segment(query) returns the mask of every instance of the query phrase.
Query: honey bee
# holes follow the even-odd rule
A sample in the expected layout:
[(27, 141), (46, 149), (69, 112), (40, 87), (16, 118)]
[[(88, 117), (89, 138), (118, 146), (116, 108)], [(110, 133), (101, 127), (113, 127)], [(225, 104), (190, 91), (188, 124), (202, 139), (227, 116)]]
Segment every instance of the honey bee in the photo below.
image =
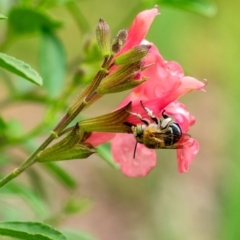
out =
[(165, 109), (162, 113), (162, 118), (160, 119), (155, 116), (152, 111), (143, 105), (142, 101), (140, 101), (141, 105), (148, 115), (153, 122), (148, 119), (144, 118), (138, 113), (128, 112), (132, 115), (135, 116), (145, 124), (139, 124), (135, 125), (133, 124), (127, 123), (131, 128), (133, 134), (136, 140), (136, 144), (135, 146), (133, 158), (135, 158), (136, 148), (138, 143), (143, 144), (148, 148), (153, 149), (169, 149), (184, 148), (183, 143), (179, 143), (179, 141), (183, 135), (181, 128), (178, 123), (174, 121), (171, 117), (165, 114)]

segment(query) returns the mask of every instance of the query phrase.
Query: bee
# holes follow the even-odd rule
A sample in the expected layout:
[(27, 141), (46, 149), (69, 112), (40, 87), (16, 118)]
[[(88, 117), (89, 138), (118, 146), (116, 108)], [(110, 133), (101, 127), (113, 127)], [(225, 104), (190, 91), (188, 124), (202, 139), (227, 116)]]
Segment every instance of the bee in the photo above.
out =
[(136, 140), (136, 144), (135, 146), (133, 158), (135, 158), (136, 148), (138, 143), (143, 144), (148, 148), (153, 149), (169, 149), (184, 148), (183, 143), (179, 143), (179, 141), (183, 135), (181, 128), (178, 123), (174, 121), (171, 117), (165, 114), (165, 109), (162, 113), (162, 118), (160, 119), (156, 117), (153, 113), (154, 112), (143, 105), (142, 101), (140, 101), (141, 105), (146, 112), (149, 117), (152, 121), (152, 123), (149, 119), (143, 118), (139, 113), (128, 112), (132, 115), (136, 117), (141, 120), (145, 124), (139, 124), (135, 125), (133, 124), (127, 123), (131, 128), (131, 130)]

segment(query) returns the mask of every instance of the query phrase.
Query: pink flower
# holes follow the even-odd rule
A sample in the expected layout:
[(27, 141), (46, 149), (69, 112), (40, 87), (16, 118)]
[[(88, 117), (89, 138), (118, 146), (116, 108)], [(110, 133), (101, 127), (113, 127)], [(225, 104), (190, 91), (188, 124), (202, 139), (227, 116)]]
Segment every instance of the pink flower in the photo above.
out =
[[(116, 134), (114, 138), (111, 141), (111, 148), (114, 159), (118, 164), (119, 162), (122, 172), (127, 176), (132, 177), (136, 177), (145, 176), (155, 167), (156, 163), (156, 154), (155, 150), (146, 148), (144, 145), (138, 143), (135, 158), (133, 158), (135, 143), (136, 145), (136, 140), (133, 135), (125, 134)], [(184, 148), (178, 149), (177, 150), (178, 168), (180, 173), (184, 173), (188, 170), (189, 166), (199, 150), (199, 146), (196, 140), (187, 135), (187, 130), (188, 132), (190, 126), (194, 124), (195, 118), (188, 112), (183, 104), (176, 101), (171, 103), (167, 106), (163, 108), (162, 98), (156, 98), (158, 99), (153, 99), (143, 102), (146, 107), (152, 110), (155, 116), (160, 117), (160, 116), (164, 108), (167, 115), (173, 116), (175, 120), (180, 126), (182, 131), (185, 135), (180, 139), (179, 144), (184, 143)], [(133, 102), (132, 111), (141, 114), (141, 116), (145, 118), (149, 118), (138, 101)], [(138, 124), (143, 124), (137, 117), (133, 116), (129, 116), (127, 122)]]
[[(148, 80), (134, 89), (122, 102), (119, 107), (122, 107), (132, 100), (132, 112), (139, 113), (145, 118), (149, 118), (139, 102), (142, 101), (146, 107), (153, 111), (155, 116), (160, 117), (163, 110), (169, 115), (173, 117), (180, 126), (184, 134), (180, 141), (185, 147), (177, 150), (178, 169), (180, 173), (186, 172), (190, 164), (200, 149), (197, 141), (190, 137), (187, 133), (189, 129), (195, 122), (195, 118), (188, 112), (183, 104), (176, 101), (181, 96), (193, 90), (203, 90), (205, 84), (191, 77), (185, 76), (181, 67), (178, 63), (173, 61), (169, 62), (165, 60), (160, 54), (157, 48), (151, 43), (147, 42), (144, 38), (153, 20), (158, 13), (157, 7), (138, 14), (129, 30), (129, 34), (125, 45), (121, 51), (120, 54), (141, 43), (151, 44), (151, 48), (144, 60), (146, 66), (150, 65), (142, 73)], [(134, 177), (146, 176), (150, 170), (154, 168), (156, 164), (156, 151), (153, 149), (148, 149), (142, 144), (138, 143), (135, 158), (133, 158), (133, 154), (136, 140), (132, 134), (113, 134), (97, 133), (106, 141), (111, 139), (111, 150), (115, 161), (120, 164), (121, 171), (127, 176)], [(135, 124), (143, 124), (137, 117), (130, 115), (127, 122)], [(88, 141), (94, 145), (104, 143), (98, 140), (96, 142), (97, 137), (94, 133)]]
[(137, 15), (128, 31), (128, 37), (126, 43), (118, 55), (122, 54), (123, 53), (137, 45), (141, 44), (147, 33), (149, 29), (151, 24), (155, 17), (159, 14), (158, 12), (158, 8), (153, 8), (153, 9), (142, 11), (144, 12), (141, 12)]
[(135, 137), (134, 139), (133, 135), (127, 134), (116, 134), (116, 136), (112, 139), (111, 144), (111, 148), (113, 157), (115, 161), (115, 162), (119, 163), (122, 172), (127, 176), (131, 177), (135, 177), (146, 176), (150, 170), (156, 166), (156, 158), (157, 160), (156, 151), (153, 149), (149, 149), (144, 146), (145, 145), (139, 144), (137, 146), (135, 158), (133, 158), (133, 153), (136, 142)]

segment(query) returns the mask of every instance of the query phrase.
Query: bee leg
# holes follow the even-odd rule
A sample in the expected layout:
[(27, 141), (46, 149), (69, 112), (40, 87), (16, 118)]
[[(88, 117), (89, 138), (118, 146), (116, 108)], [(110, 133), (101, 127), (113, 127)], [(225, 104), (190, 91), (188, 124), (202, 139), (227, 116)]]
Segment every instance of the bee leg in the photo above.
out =
[(159, 125), (159, 119), (153, 114), (152, 110), (149, 109), (143, 105), (142, 101), (140, 101), (141, 105), (143, 108), (147, 113), (150, 118), (158, 125)]
[(141, 118), (143, 117), (139, 114), (128, 111), (128, 113), (129, 113), (134, 116), (135, 116), (143, 122), (144, 124), (149, 125), (150, 123), (148, 120), (148, 119)]
[(135, 147), (134, 148), (133, 159), (135, 159), (136, 151), (138, 142), (136, 141)]

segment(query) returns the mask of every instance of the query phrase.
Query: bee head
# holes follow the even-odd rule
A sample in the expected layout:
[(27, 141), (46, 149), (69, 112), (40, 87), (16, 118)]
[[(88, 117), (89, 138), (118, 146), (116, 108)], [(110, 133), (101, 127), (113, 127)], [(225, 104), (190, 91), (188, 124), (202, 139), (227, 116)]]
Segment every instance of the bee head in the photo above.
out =
[(160, 127), (161, 129), (165, 129), (170, 126), (173, 122), (173, 119), (167, 115), (165, 113), (165, 109), (162, 113), (162, 119), (160, 119)]
[(169, 118), (161, 119), (160, 122), (160, 127), (161, 129), (165, 129), (170, 126), (173, 122), (172, 118), (168, 117)]
[(169, 137), (165, 139), (165, 144), (169, 146), (174, 144), (180, 139), (182, 135), (182, 131), (181, 128), (178, 123), (173, 120), (172, 118), (165, 114), (165, 109), (162, 114), (163, 119), (160, 119), (160, 126), (161, 130), (162, 130), (166, 131), (169, 135)]

